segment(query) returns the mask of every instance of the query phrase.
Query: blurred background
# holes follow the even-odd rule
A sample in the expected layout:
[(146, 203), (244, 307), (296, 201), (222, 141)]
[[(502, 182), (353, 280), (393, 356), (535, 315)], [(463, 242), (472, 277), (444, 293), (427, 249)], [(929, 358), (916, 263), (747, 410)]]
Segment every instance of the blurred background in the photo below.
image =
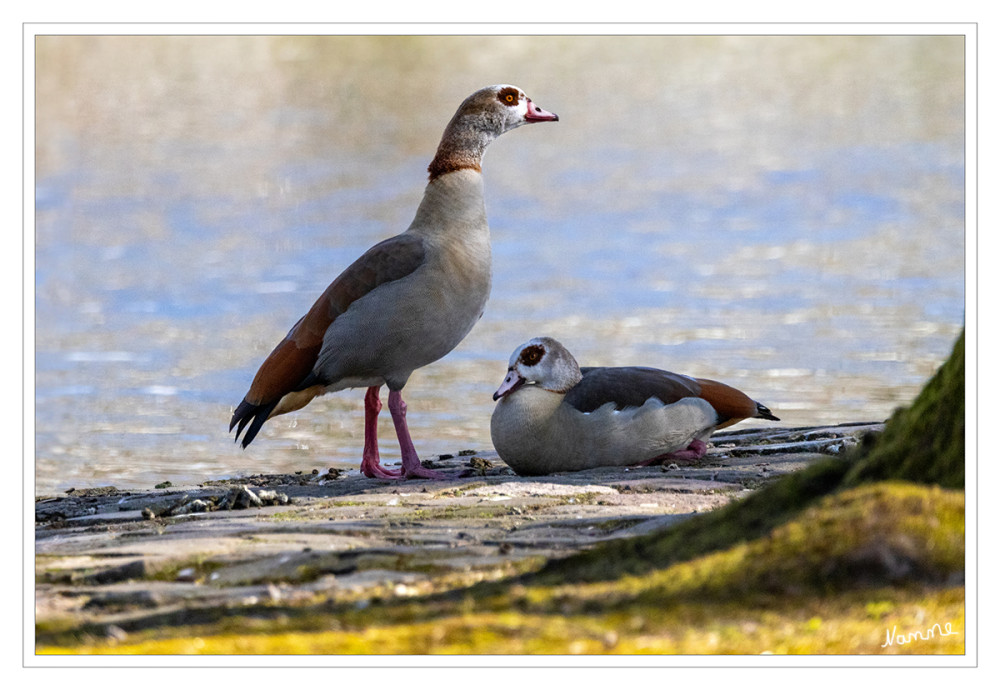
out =
[[(445, 125), (465, 96), (490, 83), (514, 83), (561, 121), (522, 128), (494, 142), (484, 161), (487, 207), (494, 239), (494, 288), (484, 318), (455, 352), (414, 374), (404, 392), (414, 441), (422, 457), (488, 447), (492, 396), (515, 346), (536, 335), (556, 336), (586, 365), (646, 365), (729, 382), (770, 407), (786, 426), (881, 420), (912, 399), (948, 353), (964, 322), (964, 45), (962, 36), (484, 36), (370, 37), (308, 36), (42, 36), (35, 38), (35, 488), (37, 494), (84, 486), (148, 487), (157, 482), (194, 483), (223, 476), (358, 466), (363, 444), (363, 391), (342, 391), (270, 422), (249, 449), (241, 451), (227, 432), (230, 416), (264, 357), (338, 273), (373, 243), (406, 229), (421, 197), (429, 164)], [(383, 460), (397, 463), (399, 451), (387, 412), (380, 427)]]

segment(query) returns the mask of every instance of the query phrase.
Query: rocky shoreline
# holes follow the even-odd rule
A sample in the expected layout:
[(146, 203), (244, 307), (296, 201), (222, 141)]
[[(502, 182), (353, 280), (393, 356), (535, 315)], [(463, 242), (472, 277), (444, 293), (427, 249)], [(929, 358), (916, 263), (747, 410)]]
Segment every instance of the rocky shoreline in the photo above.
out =
[(715, 435), (708, 455), (696, 464), (632, 468), (606, 468), (540, 477), (518, 477), (491, 451), (463, 451), (426, 463), (462, 476), (450, 480), (397, 482), (364, 478), (357, 470), (345, 472), (311, 470), (289, 475), (258, 475), (186, 487), (129, 492), (107, 487), (36, 499), (36, 645), (64, 643), (68, 640), (121, 640), (165, 622), (217, 621), (255, 607), (287, 605), (324, 598), (337, 602), (412, 597), (533, 570), (548, 559), (577, 553), (603, 541), (638, 536), (739, 499), (776, 478), (842, 452), (884, 427), (877, 422), (826, 427), (749, 429)]

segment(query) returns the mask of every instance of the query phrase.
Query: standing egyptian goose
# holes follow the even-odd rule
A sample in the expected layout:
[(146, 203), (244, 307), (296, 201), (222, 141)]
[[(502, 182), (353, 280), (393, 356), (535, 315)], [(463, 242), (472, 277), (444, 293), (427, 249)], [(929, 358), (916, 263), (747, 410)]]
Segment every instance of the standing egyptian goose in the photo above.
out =
[[(429, 182), (411, 225), (405, 232), (376, 244), (340, 274), (263, 362), (246, 396), (233, 413), (229, 431), (236, 427), (236, 441), (245, 427), (244, 448), (254, 439), (266, 419), (302, 408), (316, 396), (348, 388), (365, 387), (365, 442), (360, 470), (370, 478), (437, 478), (443, 475), (422, 467), (408, 431), (401, 390), (414, 370), (442, 358), (461, 342), (482, 314), (491, 286), (491, 249), (484, 199), (481, 163), (485, 150), (496, 137), (523, 124), (558, 120), (558, 116), (536, 106), (517, 86), (497, 85), (478, 90), (463, 102), (445, 130), (435, 157), (429, 166)], [(377, 441), (377, 417), (381, 407), (378, 390), (384, 383), (389, 389), (388, 403), (402, 453), (402, 469), (386, 469), (380, 463)]]
[(491, 420), (491, 439), (500, 457), (520, 475), (536, 475), (601, 467), (649, 464), (669, 459), (692, 460), (702, 457), (707, 451), (706, 439), (715, 431), (751, 417), (778, 420), (766, 407), (726, 384), (644, 367), (606, 367), (580, 368), (576, 360), (560, 342), (548, 337), (538, 337), (520, 345), (510, 357), (508, 374), (493, 397), (498, 401)]

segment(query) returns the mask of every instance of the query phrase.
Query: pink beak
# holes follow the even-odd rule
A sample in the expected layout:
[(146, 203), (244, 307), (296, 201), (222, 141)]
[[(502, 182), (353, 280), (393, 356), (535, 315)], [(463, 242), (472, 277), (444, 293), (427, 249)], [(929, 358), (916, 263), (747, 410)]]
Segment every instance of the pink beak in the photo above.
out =
[(493, 400), (497, 400), (515, 391), (525, 383), (525, 379), (520, 376), (517, 372), (511, 369), (498, 389), (493, 395)]
[(558, 121), (559, 119), (558, 115), (544, 110), (535, 105), (530, 99), (527, 99), (527, 112), (524, 119), (529, 122), (544, 121)]

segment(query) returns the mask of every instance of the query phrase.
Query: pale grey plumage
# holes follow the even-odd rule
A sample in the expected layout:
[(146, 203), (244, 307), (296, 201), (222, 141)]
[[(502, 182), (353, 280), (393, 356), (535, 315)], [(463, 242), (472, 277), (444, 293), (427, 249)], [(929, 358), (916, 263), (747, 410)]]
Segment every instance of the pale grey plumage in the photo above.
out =
[(491, 437), (499, 456), (519, 474), (535, 475), (608, 466), (637, 465), (674, 455), (678, 459), (693, 459), (705, 454), (705, 442), (714, 430), (752, 416), (777, 420), (766, 408), (730, 386), (706, 379), (699, 379), (647, 367), (589, 368), (581, 370), (576, 360), (562, 344), (552, 338), (539, 337), (522, 344), (512, 353), (507, 376), (493, 397), (498, 401), (491, 419)]
[[(301, 408), (318, 395), (353, 387), (368, 387), (362, 472), (372, 477), (433, 477), (437, 474), (421, 466), (405, 423), (406, 407), (399, 393), (414, 370), (445, 356), (466, 336), (483, 312), (491, 287), (491, 252), (481, 173), (482, 154), (497, 136), (529, 122), (556, 121), (558, 117), (535, 106), (517, 86), (499, 85), (479, 90), (464, 101), (445, 130), (429, 170), (430, 178), (413, 221), (405, 232), (375, 245), (336, 278), (262, 364), (247, 394), (233, 414), (230, 429), (236, 427), (237, 440), (244, 429), (243, 447), (250, 443), (268, 418)], [(381, 406), (377, 391), (383, 383), (390, 388), (389, 405), (403, 457), (403, 473), (380, 467), (376, 440), (377, 416)]]

